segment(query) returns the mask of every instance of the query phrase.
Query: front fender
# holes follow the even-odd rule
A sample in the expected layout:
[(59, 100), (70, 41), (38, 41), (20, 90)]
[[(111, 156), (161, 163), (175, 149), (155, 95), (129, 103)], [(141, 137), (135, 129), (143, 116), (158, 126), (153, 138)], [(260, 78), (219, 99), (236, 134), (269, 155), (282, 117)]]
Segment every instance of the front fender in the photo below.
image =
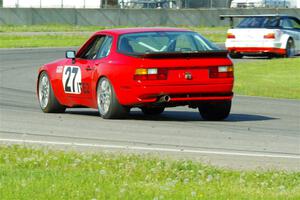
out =
[(39, 95), (38, 92), (39, 80), (40, 76), (43, 71), (46, 71), (48, 75), (47, 68), (46, 66), (41, 66), (38, 70), (38, 75), (36, 81), (36, 91), (37, 97)]
[(38, 96), (38, 89), (39, 79), (42, 72), (46, 72), (49, 78), (51, 86), (53, 93), (57, 100), (61, 105), (63, 105), (67, 106), (68, 104), (65, 96), (59, 88), (61, 83), (61, 77), (58, 76), (61, 74), (56, 73), (56, 70), (57, 66), (55, 65), (44, 65), (40, 67), (38, 71), (37, 84), (36, 83), (37, 94)]

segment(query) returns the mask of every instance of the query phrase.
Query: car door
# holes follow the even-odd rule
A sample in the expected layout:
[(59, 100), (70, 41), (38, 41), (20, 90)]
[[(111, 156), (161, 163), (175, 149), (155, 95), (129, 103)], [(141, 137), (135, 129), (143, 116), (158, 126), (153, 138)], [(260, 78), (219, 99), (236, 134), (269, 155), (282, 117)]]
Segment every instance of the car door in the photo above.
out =
[(103, 57), (103, 52), (104, 46), (103, 46), (110, 37), (103, 35), (96, 35), (92, 40), (88, 46), (82, 51), (80, 55), (77, 56), (73, 63), (64, 67), (62, 80), (63, 82), (65, 92), (69, 98), (69, 101), (74, 105), (81, 105), (90, 106), (92, 101), (92, 88), (93, 74), (98, 64), (99, 66), (99, 58)]
[(298, 50), (299, 52), (300, 46), (300, 24), (299, 20), (298, 20), (294, 18), (284, 18), (283, 20), (282, 18), (281, 26), (283, 30), (283, 32), (287, 34), (293, 38), (294, 40), (295, 46), (297, 51)]
[(300, 20), (294, 19), (296, 18), (290, 18), (291, 28), (292, 26), (291, 32), (292, 32), (294, 36), (293, 37), (295, 41), (296, 49), (299, 53), (300, 51)]

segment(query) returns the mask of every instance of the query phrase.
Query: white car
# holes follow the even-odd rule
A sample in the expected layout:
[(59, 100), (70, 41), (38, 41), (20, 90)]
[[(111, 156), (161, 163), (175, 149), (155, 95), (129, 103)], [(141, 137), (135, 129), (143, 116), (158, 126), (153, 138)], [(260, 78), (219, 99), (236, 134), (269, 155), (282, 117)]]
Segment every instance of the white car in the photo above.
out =
[(295, 8), (297, 3), (296, 0), (233, 0), (231, 3), (231, 8)]
[[(244, 55), (249, 56), (256, 56), (254, 55), (274, 57), (272, 56), (290, 57), (295, 55), (300, 54), (300, 20), (296, 17), (285, 15), (279, 15), (223, 15), (219, 17), (222, 19), (229, 18), (231, 23), (232, 28), (228, 30), (227, 35), (225, 46), (229, 52), (232, 58), (242, 58)], [(243, 18), (237, 26), (233, 28), (233, 18)]]

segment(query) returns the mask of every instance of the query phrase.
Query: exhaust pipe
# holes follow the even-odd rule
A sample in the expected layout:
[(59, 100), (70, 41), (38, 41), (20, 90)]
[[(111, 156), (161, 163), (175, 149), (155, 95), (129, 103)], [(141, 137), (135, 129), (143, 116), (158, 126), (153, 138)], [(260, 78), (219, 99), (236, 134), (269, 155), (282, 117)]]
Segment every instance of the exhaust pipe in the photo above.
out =
[(158, 99), (157, 103), (160, 103), (169, 102), (171, 98), (169, 97), (171, 96), (165, 95), (163, 96), (162, 96)]

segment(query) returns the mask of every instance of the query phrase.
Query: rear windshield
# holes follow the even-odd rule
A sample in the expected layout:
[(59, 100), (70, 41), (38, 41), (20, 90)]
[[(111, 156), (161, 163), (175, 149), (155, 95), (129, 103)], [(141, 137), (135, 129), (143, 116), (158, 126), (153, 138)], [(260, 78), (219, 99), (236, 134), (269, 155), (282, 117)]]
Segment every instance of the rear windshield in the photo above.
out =
[(131, 53), (144, 54), (153, 52), (158, 53), (160, 52), (164, 53), (179, 52), (190, 52), (209, 51), (218, 50), (219, 48), (210, 42), (200, 35), (196, 33), (192, 32), (162, 32), (153, 32), (133, 33), (121, 35), (118, 42), (118, 51), (125, 53)]
[(279, 26), (279, 18), (275, 17), (246, 17), (248, 18), (244, 18), (238, 25), (237, 28), (275, 28)]

